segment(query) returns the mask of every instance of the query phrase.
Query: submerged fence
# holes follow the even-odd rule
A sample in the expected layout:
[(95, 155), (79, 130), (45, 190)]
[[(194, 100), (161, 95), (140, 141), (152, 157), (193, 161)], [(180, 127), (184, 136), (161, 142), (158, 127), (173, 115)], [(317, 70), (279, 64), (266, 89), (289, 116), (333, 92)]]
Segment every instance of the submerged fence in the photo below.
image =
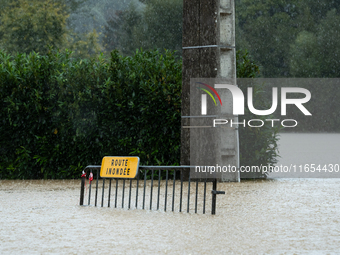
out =
[[(206, 208), (211, 207), (211, 214), (216, 214), (216, 194), (225, 194), (224, 191), (217, 191), (217, 179), (201, 179), (191, 180), (190, 175), (190, 166), (139, 166), (140, 175), (139, 173), (135, 179), (111, 178), (101, 178), (99, 174), (101, 166), (93, 165), (89, 165), (84, 170), (81, 181), (80, 201), (80, 205), (84, 205), (84, 200), (87, 196), (87, 205), (90, 205), (94, 198), (94, 206), (98, 206), (98, 193), (101, 192), (101, 196), (100, 207), (106, 206), (109, 207), (114, 203), (115, 208), (162, 210), (166, 211), (168, 210), (182, 212), (193, 212), (197, 213), (202, 212), (204, 215), (207, 211)], [(92, 182), (95, 182), (95, 194), (92, 193)], [(165, 180), (161, 179), (162, 171), (165, 171)], [(88, 185), (86, 185), (86, 177), (90, 177)], [(183, 181), (185, 175), (188, 180)], [(108, 180), (108, 187), (105, 185)]]

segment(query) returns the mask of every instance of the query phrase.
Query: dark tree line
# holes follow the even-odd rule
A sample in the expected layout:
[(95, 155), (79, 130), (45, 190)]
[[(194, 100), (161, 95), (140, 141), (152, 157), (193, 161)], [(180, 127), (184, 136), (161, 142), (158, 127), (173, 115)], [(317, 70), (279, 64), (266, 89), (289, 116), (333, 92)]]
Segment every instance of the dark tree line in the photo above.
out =
[[(70, 49), (79, 57), (88, 57), (95, 53), (104, 52), (108, 53), (117, 48), (123, 55), (132, 55), (137, 49), (142, 48), (146, 50), (157, 49), (164, 53), (164, 49), (177, 50), (177, 55), (181, 55), (182, 39), (182, 18), (183, 0), (98, 0), (46, 0), (42, 1), (34, 0), (28, 2), (23, 0), (0, 0), (0, 47), (10, 52), (21, 52), (28, 53), (33, 51), (45, 54), (48, 50), (47, 45), (62, 49)], [(238, 50), (247, 49), (255, 62), (260, 65), (261, 76), (266, 77), (340, 77), (339, 57), (340, 53), (340, 1), (332, 0), (236, 0), (236, 45)]]
[[(308, 0), (236, 0), (236, 45), (238, 49), (247, 49), (254, 60), (261, 68), (261, 75), (265, 77), (340, 77), (339, 56), (340, 52), (340, 2), (333, 0), (322, 0), (318, 1)], [(104, 46), (107, 50), (118, 49), (125, 54), (131, 54), (139, 47), (150, 49), (156, 48), (162, 51), (164, 48), (176, 50), (181, 54), (182, 12), (182, 0), (148, 0), (143, 2), (142, 8), (132, 5), (127, 9), (117, 12), (116, 16), (109, 21), (104, 31)]]

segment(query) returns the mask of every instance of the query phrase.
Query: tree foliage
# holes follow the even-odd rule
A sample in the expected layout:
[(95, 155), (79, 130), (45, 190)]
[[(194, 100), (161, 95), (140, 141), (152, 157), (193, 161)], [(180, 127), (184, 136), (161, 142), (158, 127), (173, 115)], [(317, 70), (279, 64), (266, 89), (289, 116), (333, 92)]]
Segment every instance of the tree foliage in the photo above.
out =
[(262, 76), (267, 77), (340, 77), (340, 70), (333, 67), (338, 63), (336, 58), (339, 38), (339, 9), (340, 5), (339, 1), (327, 0), (321, 0), (317, 1), (307, 0), (301, 1), (295, 0), (291, 1), (285, 0), (236, 0), (237, 29), (236, 45), (240, 48), (247, 48), (254, 59), (261, 67)]
[(146, 5), (142, 8), (137, 8), (137, 5), (131, 4), (129, 8), (125, 10), (117, 12), (115, 17), (113, 19), (109, 20), (104, 32), (105, 37), (104, 41), (104, 45), (107, 50), (118, 49), (124, 54), (132, 54), (136, 48), (151, 49), (157, 49), (163, 52), (166, 49), (176, 50), (180, 55), (182, 44), (182, 9), (183, 7), (182, 0), (150, 0), (146, 1), (140, 1)]
[(103, 43), (106, 51), (111, 51), (116, 49), (125, 55), (129, 55), (133, 53), (138, 48), (142, 45), (141, 39), (142, 35), (142, 31), (140, 28), (143, 19), (142, 15), (135, 4), (131, 4), (128, 10), (121, 11), (117, 11), (115, 16), (108, 21), (105, 27)]
[(37, 0), (29, 1), (19, 0), (17, 1), (6, 1), (0, 16), (1, 23), (0, 28), (0, 46), (9, 52), (14, 53), (23, 53), (38, 52), (43, 55), (47, 54), (50, 47), (62, 49), (69, 49), (75, 52), (74, 57), (89, 57), (93, 54), (98, 53), (102, 50), (99, 40), (99, 35), (95, 30), (84, 33), (75, 33), (68, 25), (68, 19), (71, 11), (75, 11), (80, 3), (73, 0), (60, 0), (56, 1), (52, 0)]
[[(45, 54), (49, 45), (56, 47), (70, 49), (76, 53), (78, 57), (89, 57), (93, 54), (105, 50), (107, 54), (114, 49), (118, 49), (123, 55), (133, 55), (136, 49), (157, 49), (162, 52), (166, 49), (177, 50), (177, 55), (181, 55), (182, 37), (182, 21), (183, 5), (182, 0), (118, 0), (113, 2), (105, 0), (40, 0), (25, 1), (21, 0), (0, 0), (1, 7), (0, 14), (0, 46), (12, 52), (16, 51), (28, 53), (33, 50)], [(339, 15), (340, 2), (332, 0), (236, 0), (236, 43), (237, 49), (247, 49), (254, 60), (259, 65), (262, 77), (339, 77), (338, 60)]]
[(1, 45), (11, 52), (15, 52), (28, 53), (32, 51), (40, 52), (42, 54), (46, 54), (48, 51), (48, 45), (58, 48), (63, 48), (66, 40), (67, 33), (66, 24), (66, 20), (68, 16), (64, 9), (65, 7), (59, 3), (49, 0), (43, 1), (35, 0), (31, 1), (19, 0), (8, 5), (2, 13), (1, 20), (0, 32), (2, 35)]
[[(301, 1), (297, 0), (236, 0), (236, 43), (237, 49), (247, 49), (254, 60), (259, 65), (262, 77), (338, 77), (340, 74), (338, 69), (334, 68), (337, 64), (338, 34), (339, 14), (340, 2), (332, 0), (322, 0), (318, 1), (308, 0)], [(141, 47), (147, 49), (156, 48), (160, 50), (167, 49), (177, 50), (179, 55), (181, 53), (182, 13), (182, 1), (176, 0), (142, 0), (143, 6), (132, 5), (127, 9), (118, 11), (114, 17), (108, 21), (104, 31), (105, 42), (104, 46), (106, 50), (118, 49), (124, 54), (128, 55), (133, 53), (135, 49)]]

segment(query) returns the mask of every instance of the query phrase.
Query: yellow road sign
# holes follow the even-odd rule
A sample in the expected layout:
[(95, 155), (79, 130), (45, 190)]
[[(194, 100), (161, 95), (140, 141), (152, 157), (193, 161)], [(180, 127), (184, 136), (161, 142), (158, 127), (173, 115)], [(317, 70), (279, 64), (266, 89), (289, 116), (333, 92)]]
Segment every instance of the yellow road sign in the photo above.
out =
[(135, 178), (138, 173), (139, 163), (139, 157), (117, 156), (105, 156), (107, 157), (103, 157), (101, 167), (100, 173), (100, 177), (105, 178)]

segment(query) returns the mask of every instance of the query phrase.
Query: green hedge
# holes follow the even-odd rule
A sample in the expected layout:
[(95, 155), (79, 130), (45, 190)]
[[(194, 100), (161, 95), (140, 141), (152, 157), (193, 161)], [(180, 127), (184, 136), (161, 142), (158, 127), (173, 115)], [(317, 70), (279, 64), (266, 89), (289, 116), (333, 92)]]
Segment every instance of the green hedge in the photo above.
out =
[[(83, 167), (89, 164), (100, 164), (104, 155), (134, 155), (139, 156), (143, 165), (178, 165), (180, 157), (181, 95), (181, 60), (175, 58), (172, 52), (166, 52), (163, 56), (156, 51), (137, 51), (133, 57), (123, 57), (114, 50), (108, 60), (102, 55), (90, 60), (73, 59), (71, 53), (52, 50), (44, 57), (36, 53), (11, 55), (0, 51), (0, 97), (1, 101), (0, 120), (0, 179), (78, 178)], [(274, 130), (261, 130), (254, 128), (240, 132), (241, 163), (254, 162), (261, 163), (275, 160), (276, 143)], [(258, 67), (251, 61), (247, 54), (238, 53), (238, 77), (254, 77), (258, 71)]]
[(69, 52), (52, 51), (45, 57), (35, 53), (29, 55), (19, 54), (15, 57), (0, 51), (0, 94), (2, 106), (0, 112), (1, 123), (0, 130), (0, 158), (0, 178), (34, 179), (39, 178), (77, 178), (82, 168), (88, 164), (100, 164), (103, 155), (139, 155), (143, 164), (177, 164), (179, 158), (180, 122), (181, 62), (176, 60), (171, 52), (167, 52), (164, 56), (155, 51), (151, 52), (138, 51), (133, 57), (121, 57), (115, 50), (111, 54), (111, 59), (107, 62), (103, 56), (90, 60), (73, 60)]

